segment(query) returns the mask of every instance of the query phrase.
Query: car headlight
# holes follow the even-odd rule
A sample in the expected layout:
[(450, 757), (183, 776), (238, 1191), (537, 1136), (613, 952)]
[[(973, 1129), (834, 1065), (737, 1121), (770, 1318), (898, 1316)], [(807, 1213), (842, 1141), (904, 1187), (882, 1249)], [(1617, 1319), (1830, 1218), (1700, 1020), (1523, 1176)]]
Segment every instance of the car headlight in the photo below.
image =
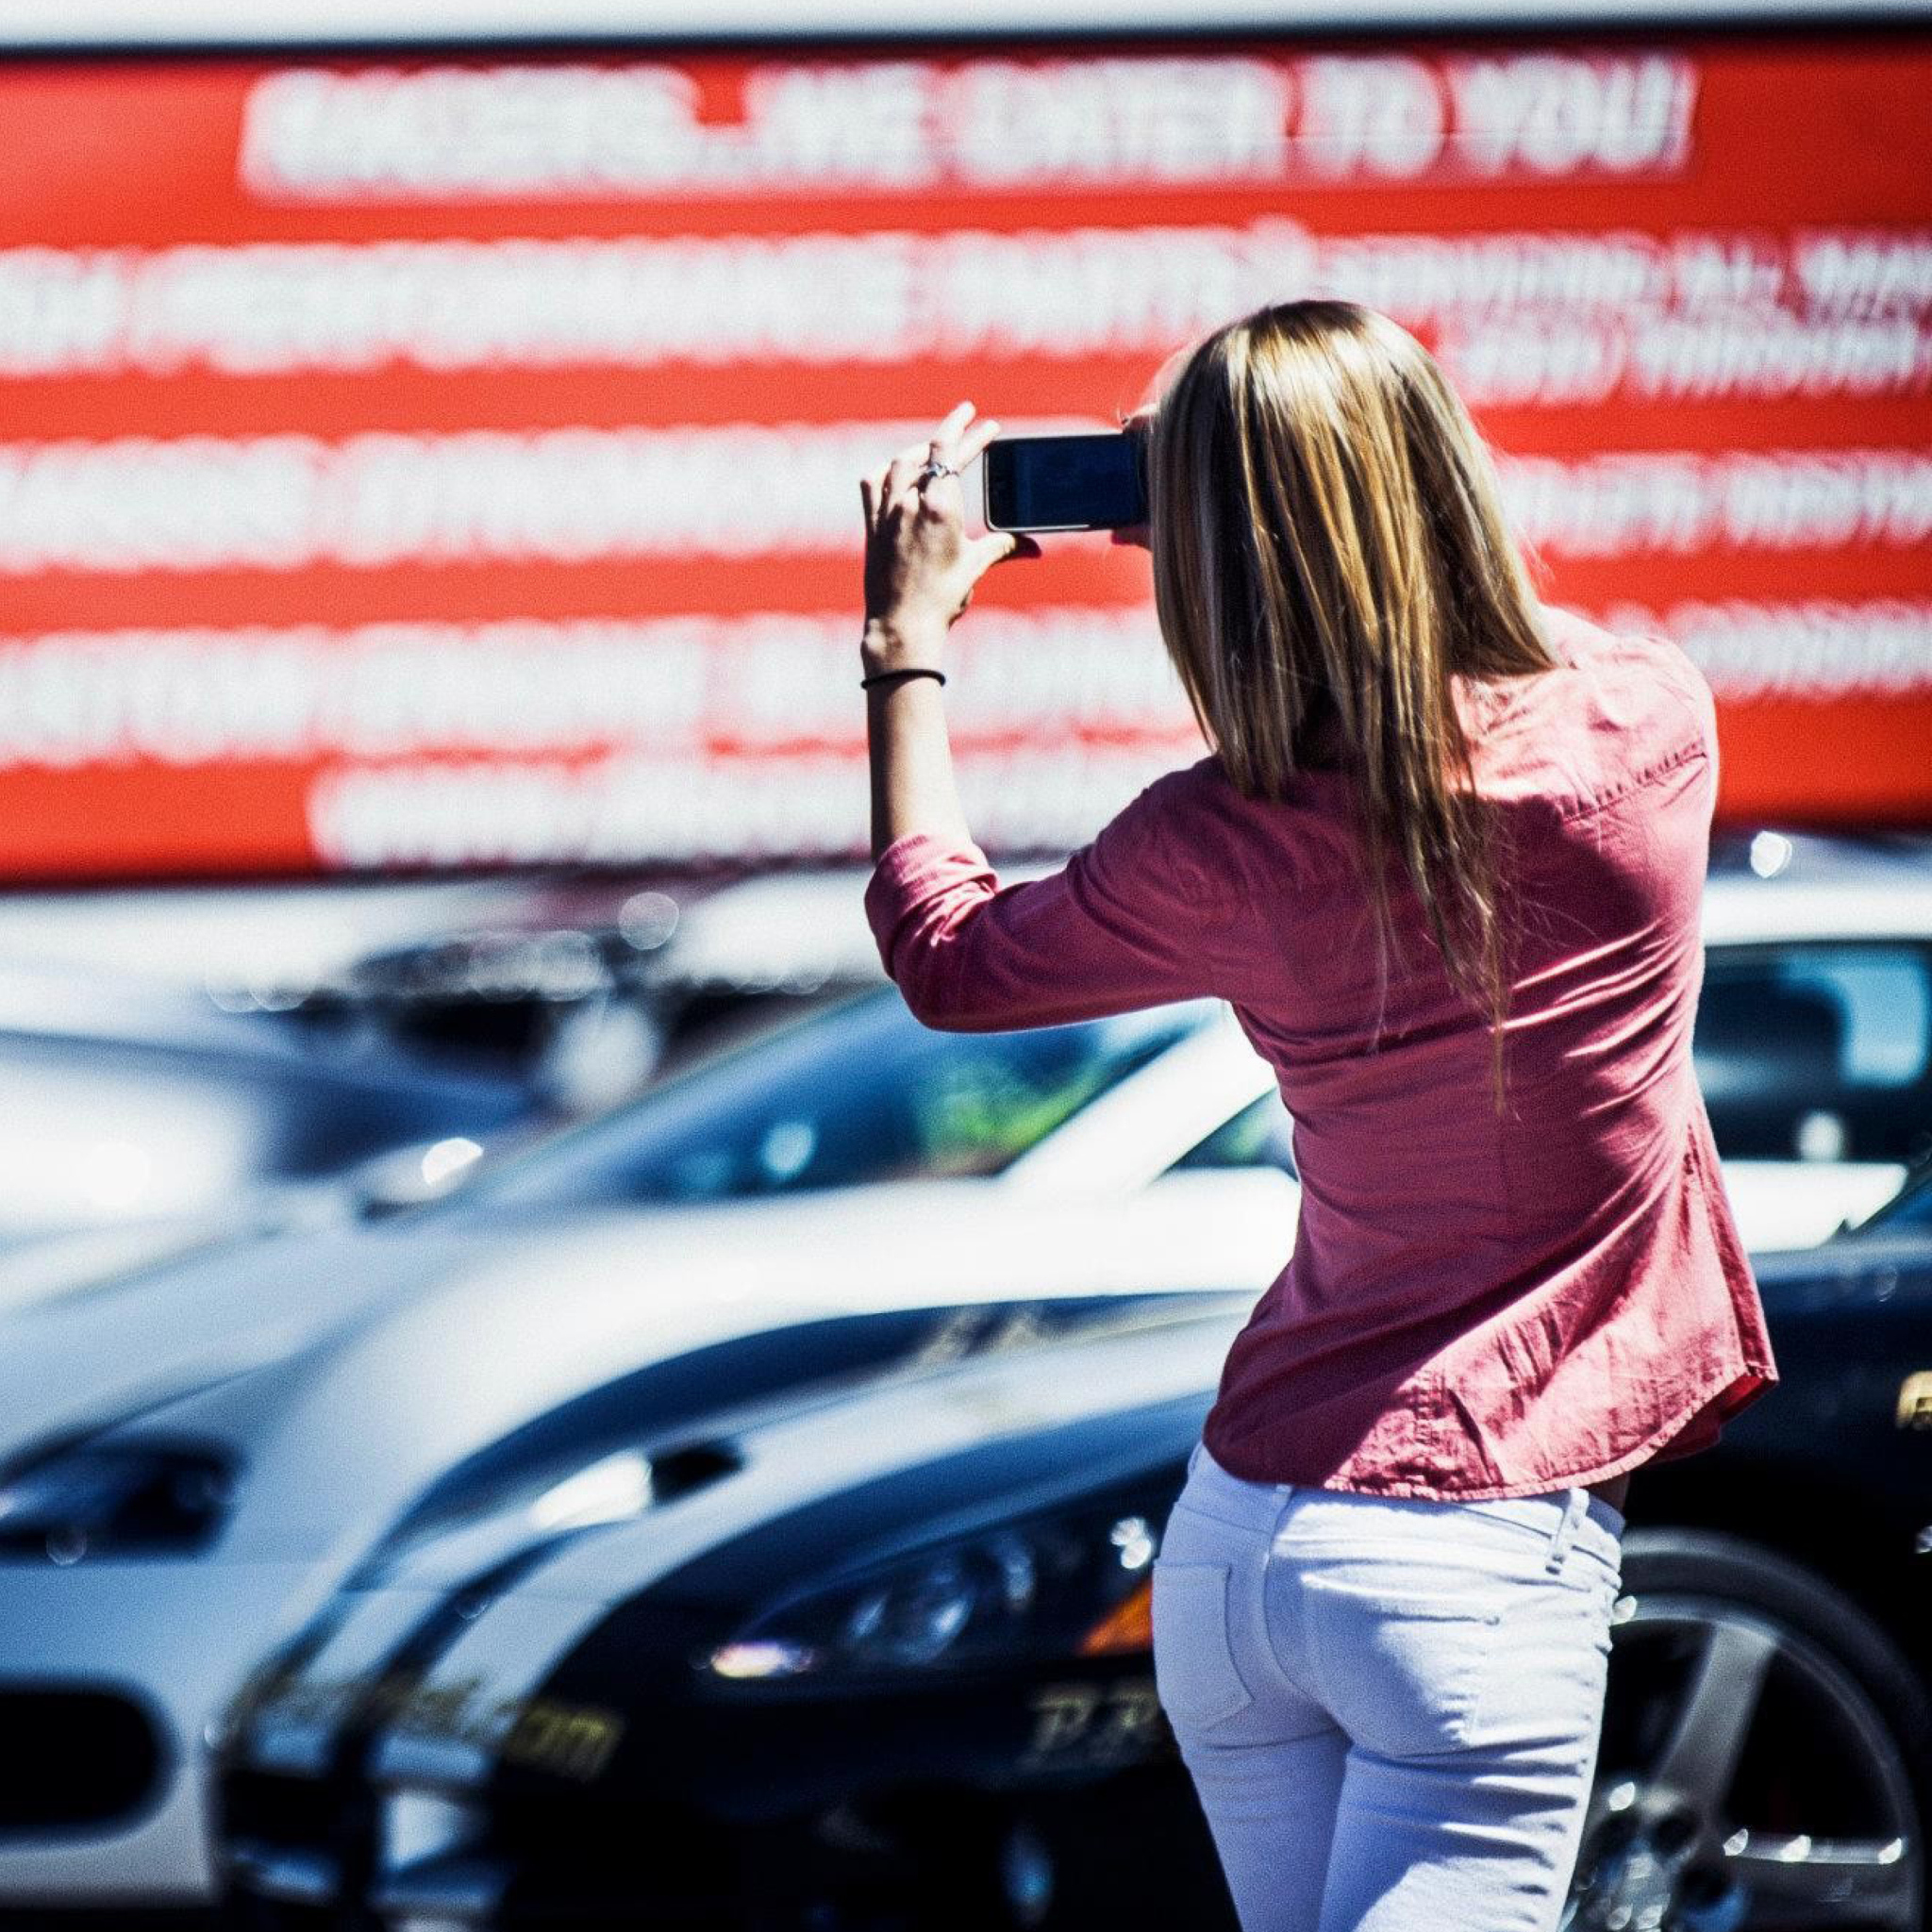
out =
[(1026, 1655), (1091, 1656), (1149, 1648), (1149, 1567), (1157, 1551), (1159, 1511), (1126, 1506), (1008, 1524), (840, 1579), (778, 1606), (702, 1659), (709, 1674), (722, 1679), (762, 1681), (972, 1668)]
[(232, 1500), (235, 1470), (232, 1458), (212, 1448), (86, 1441), (45, 1455), (0, 1479), (0, 1554), (41, 1556), (57, 1564), (69, 1565), (90, 1556), (175, 1554), (204, 1546), (217, 1531)]

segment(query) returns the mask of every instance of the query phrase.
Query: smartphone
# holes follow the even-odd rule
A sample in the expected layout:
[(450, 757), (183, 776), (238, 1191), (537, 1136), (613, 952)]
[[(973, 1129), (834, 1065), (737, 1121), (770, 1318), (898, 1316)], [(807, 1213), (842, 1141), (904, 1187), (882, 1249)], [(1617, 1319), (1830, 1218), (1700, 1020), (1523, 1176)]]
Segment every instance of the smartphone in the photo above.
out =
[(1140, 525), (1147, 521), (1142, 436), (1133, 431), (1000, 438), (989, 444), (983, 454), (986, 525), (989, 528), (1019, 532), (1102, 530)]

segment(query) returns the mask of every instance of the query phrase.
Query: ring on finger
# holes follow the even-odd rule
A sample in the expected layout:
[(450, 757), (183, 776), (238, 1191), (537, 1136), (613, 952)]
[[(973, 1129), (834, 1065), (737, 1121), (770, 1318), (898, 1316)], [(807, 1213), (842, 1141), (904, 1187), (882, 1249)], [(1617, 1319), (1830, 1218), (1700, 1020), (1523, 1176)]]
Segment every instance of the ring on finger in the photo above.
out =
[(924, 465), (917, 474), (915, 480), (917, 484), (923, 486), (942, 476), (956, 476), (960, 474), (957, 467), (937, 455), (930, 457)]

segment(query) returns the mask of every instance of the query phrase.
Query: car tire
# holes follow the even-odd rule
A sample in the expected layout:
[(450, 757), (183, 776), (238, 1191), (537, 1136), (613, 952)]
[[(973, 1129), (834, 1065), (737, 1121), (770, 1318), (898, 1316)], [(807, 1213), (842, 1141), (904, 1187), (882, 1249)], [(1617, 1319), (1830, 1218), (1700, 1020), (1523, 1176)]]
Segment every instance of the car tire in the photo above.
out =
[(1648, 1925), (1657, 1932), (1919, 1932), (1924, 1918), (1932, 1705), (1926, 1686), (1876, 1621), (1852, 1598), (1813, 1572), (1753, 1541), (1706, 1529), (1645, 1529), (1625, 1537), (1602, 1746), (1565, 1927), (1579, 1932)]

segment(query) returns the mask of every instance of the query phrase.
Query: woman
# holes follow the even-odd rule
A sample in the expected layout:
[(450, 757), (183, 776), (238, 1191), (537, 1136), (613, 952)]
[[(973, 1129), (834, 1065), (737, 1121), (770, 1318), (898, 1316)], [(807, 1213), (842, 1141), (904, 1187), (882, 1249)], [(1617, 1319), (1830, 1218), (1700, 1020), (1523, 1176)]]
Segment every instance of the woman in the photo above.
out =
[(874, 868), (865, 904), (889, 973), (928, 1025), (969, 1030), (1036, 1026), (1208, 994), (1228, 1000), (1292, 1110), (1303, 1198), (1291, 1257), (1233, 1344), (1153, 1572), (1156, 1679), (1247, 1932), (1544, 1932), (1557, 1925), (1576, 1858), (1597, 1746), (1628, 1472), (1712, 1442), (1719, 1424), (1775, 1378), (1756, 1290), (1726, 1208), (1690, 1054), (1717, 751), (1709, 690), (1678, 649), (1538, 605), (1507, 534), (1486, 450), (1434, 360), (1394, 323), (1350, 303), (1301, 301), (1260, 311), (1200, 342), (1145, 411), (1154, 586), (1162, 636), (1211, 753), (1154, 781), (1052, 876), (1001, 888), (959, 813), (941, 703), (941, 644), (984, 570), (1030, 543), (964, 534), (958, 475), (997, 430), (965, 407), (863, 487)]

